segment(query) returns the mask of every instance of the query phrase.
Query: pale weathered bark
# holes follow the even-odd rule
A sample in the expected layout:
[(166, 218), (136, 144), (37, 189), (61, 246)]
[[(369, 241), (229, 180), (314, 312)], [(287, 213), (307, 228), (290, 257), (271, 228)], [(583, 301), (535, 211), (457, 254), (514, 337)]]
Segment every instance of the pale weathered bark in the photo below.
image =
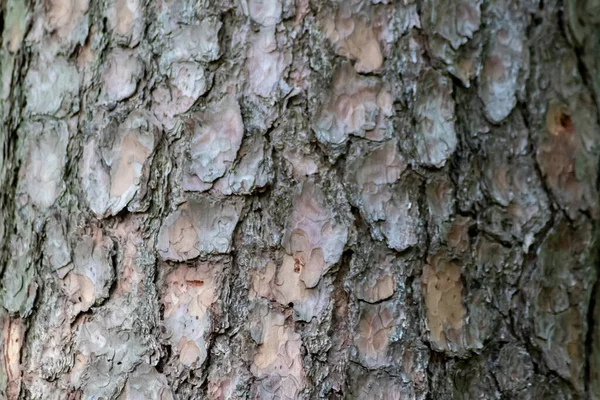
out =
[(600, 5), (595, 0), (314, 0), (43, 0), (5, 0), (2, 9), (0, 175), (0, 399), (337, 399), (600, 399), (600, 298), (597, 294), (600, 126)]

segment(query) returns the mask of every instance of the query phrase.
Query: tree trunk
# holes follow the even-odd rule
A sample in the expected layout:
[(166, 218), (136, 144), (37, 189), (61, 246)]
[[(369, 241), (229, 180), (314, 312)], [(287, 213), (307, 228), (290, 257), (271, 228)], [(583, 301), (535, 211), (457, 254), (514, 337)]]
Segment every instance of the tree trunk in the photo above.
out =
[(599, 196), (600, 10), (594, 0), (342, 0), (105, 0), (2, 1), (0, 204), (0, 399), (600, 399), (600, 297), (597, 293)]

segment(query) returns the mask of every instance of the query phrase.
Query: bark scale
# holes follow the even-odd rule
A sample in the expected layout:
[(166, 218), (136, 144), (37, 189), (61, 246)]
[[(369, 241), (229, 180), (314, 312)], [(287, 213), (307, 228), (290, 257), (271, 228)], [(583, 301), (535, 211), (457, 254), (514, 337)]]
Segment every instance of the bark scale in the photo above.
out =
[(597, 292), (599, 195), (600, 9), (594, 0), (482, 0), (328, 1), (296, 0), (104, 0), (8, 0), (2, 3), (0, 182), (0, 399), (316, 399), (600, 399), (600, 296)]

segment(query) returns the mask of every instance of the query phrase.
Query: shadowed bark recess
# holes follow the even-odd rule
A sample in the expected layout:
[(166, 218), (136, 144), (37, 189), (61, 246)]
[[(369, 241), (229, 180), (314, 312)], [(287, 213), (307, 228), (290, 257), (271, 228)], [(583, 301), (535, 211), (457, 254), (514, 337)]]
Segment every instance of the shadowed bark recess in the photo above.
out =
[(0, 100), (0, 399), (182, 399), (600, 399), (600, 224), (600, 5), (595, 0), (101, 0), (5, 0), (1, 5)]

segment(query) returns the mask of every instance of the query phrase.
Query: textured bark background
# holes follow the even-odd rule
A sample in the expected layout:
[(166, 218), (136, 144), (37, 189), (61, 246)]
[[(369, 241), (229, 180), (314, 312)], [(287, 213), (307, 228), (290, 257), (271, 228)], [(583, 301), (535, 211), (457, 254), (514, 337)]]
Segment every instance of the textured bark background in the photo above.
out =
[(3, 0), (2, 5), (0, 176), (0, 399), (314, 399), (600, 399), (600, 298), (597, 294), (600, 126), (600, 3), (596, 0), (234, 0)]

